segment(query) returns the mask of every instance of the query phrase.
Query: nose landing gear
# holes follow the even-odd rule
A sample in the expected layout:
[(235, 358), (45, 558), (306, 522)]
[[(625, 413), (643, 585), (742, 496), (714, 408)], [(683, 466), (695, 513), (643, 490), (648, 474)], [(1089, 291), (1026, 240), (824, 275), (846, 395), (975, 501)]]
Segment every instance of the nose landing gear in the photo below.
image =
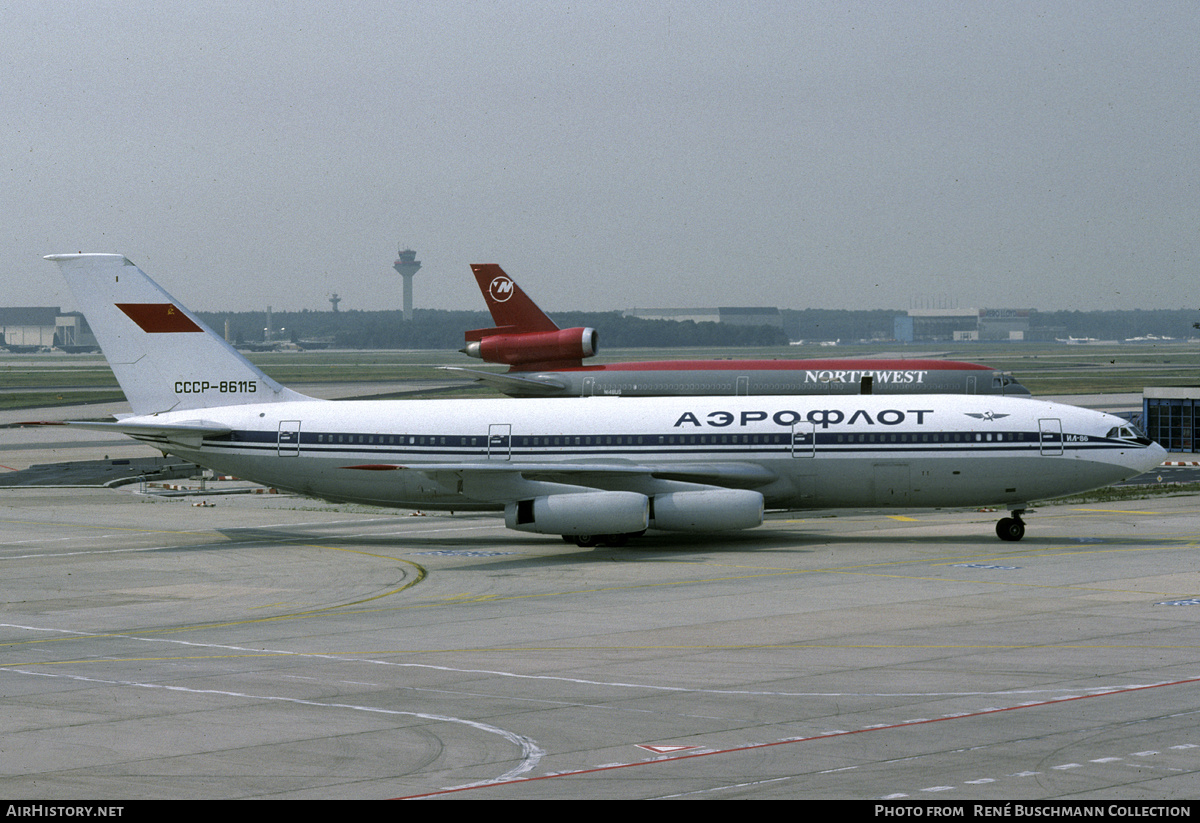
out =
[(1026, 511), (1022, 509), (1010, 511), (1011, 517), (1006, 517), (999, 520), (996, 526), (996, 532), (998, 537), (1004, 541), (1015, 542), (1021, 540), (1025, 533), (1025, 525), (1020, 516)]

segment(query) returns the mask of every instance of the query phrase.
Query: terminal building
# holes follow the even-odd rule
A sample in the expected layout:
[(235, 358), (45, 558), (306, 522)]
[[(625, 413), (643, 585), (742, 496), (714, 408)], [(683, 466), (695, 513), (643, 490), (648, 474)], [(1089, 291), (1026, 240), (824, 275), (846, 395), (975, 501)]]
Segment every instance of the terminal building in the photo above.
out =
[(0, 309), (0, 347), (13, 351), (37, 351), (43, 349), (58, 348), (70, 351), (99, 350), (98, 344), (82, 314), (75, 312), (65, 313), (55, 307), (13, 307)]
[(932, 309), (910, 310), (906, 315), (895, 317), (894, 336), (897, 341), (906, 343), (948, 341), (958, 342), (971, 341), (1023, 341), (1030, 337), (1030, 320), (1035, 310), (1023, 309), (971, 309)]
[(716, 308), (641, 308), (629, 309), (622, 312), (623, 316), (649, 320), (691, 321), (696, 323), (707, 322), (746, 326), (755, 325), (765, 325), (783, 329), (783, 315), (777, 307), (718, 307)]
[(1143, 427), (1147, 435), (1168, 451), (1177, 452), (1195, 452), (1197, 445), (1197, 427), (1200, 423), (1200, 387), (1146, 387), (1143, 392)]
[[(1030, 338), (1031, 319), (1036, 313), (1031, 309), (915, 309), (894, 319), (894, 340), (903, 343), (926, 342), (1005, 341), (1022, 341)], [(731, 325), (764, 325), (784, 329), (784, 315), (777, 307), (718, 307), (714, 308), (636, 308), (624, 310), (623, 316), (651, 320), (691, 321), (697, 323), (710, 322)]]

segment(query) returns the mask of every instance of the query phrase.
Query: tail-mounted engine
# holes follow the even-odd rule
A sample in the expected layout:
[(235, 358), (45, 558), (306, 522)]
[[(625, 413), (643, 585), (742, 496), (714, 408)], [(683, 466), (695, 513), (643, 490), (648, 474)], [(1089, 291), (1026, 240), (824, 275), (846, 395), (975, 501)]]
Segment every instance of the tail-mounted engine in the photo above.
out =
[(461, 351), (469, 355), (489, 362), (524, 368), (536, 366), (544, 368), (559, 366), (579, 366), (582, 359), (595, 355), (598, 350), (598, 334), (595, 329), (579, 327), (569, 329), (540, 332), (516, 333), (497, 333), (499, 329), (483, 329), (466, 332), (467, 344)]

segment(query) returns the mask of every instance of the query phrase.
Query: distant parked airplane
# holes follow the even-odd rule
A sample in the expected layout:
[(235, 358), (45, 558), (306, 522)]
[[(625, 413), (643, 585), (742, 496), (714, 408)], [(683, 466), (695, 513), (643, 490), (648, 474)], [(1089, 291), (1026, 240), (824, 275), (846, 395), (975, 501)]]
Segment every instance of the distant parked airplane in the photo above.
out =
[(514, 397), (725, 395), (860, 394), (913, 394), (948, 393), (1029, 396), (1030, 392), (1008, 374), (979, 364), (931, 359), (683, 360), (631, 362), (584, 366), (582, 361), (598, 352), (598, 334), (593, 328), (560, 329), (497, 264), (477, 264), (471, 266), (496, 326), (466, 332), (465, 354), (511, 367), (505, 374), (453, 366), (442, 368), (465, 374)]

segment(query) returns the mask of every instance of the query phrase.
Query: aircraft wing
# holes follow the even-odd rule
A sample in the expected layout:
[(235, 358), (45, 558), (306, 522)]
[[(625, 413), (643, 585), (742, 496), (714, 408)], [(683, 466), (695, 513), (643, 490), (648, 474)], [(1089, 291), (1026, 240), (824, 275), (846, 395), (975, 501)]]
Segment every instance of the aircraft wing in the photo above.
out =
[(540, 392), (547, 390), (561, 391), (569, 387), (567, 381), (543, 376), (535, 378), (531, 377), (520, 377), (509, 374), (482, 371), (454, 366), (440, 366), (439, 369), (443, 370), (463, 373), (472, 378), (502, 391), (510, 391), (523, 393)]
[(510, 501), (532, 496), (596, 490), (637, 492), (648, 495), (677, 491), (706, 489), (753, 488), (764, 486), (777, 480), (779, 475), (759, 465), (731, 461), (727, 463), (667, 464), (607, 462), (571, 463), (516, 463), (495, 461), (475, 463), (393, 464), (369, 464), (347, 465), (342, 469), (368, 471), (406, 471), (420, 473), (446, 489), (491, 502)]
[(194, 449), (200, 448), (203, 438), (223, 436), (232, 432), (230, 427), (200, 421), (171, 424), (160, 424), (140, 422), (120, 422), (67, 421), (66, 425), (73, 427), (124, 434), (137, 440), (155, 445), (177, 445)]

